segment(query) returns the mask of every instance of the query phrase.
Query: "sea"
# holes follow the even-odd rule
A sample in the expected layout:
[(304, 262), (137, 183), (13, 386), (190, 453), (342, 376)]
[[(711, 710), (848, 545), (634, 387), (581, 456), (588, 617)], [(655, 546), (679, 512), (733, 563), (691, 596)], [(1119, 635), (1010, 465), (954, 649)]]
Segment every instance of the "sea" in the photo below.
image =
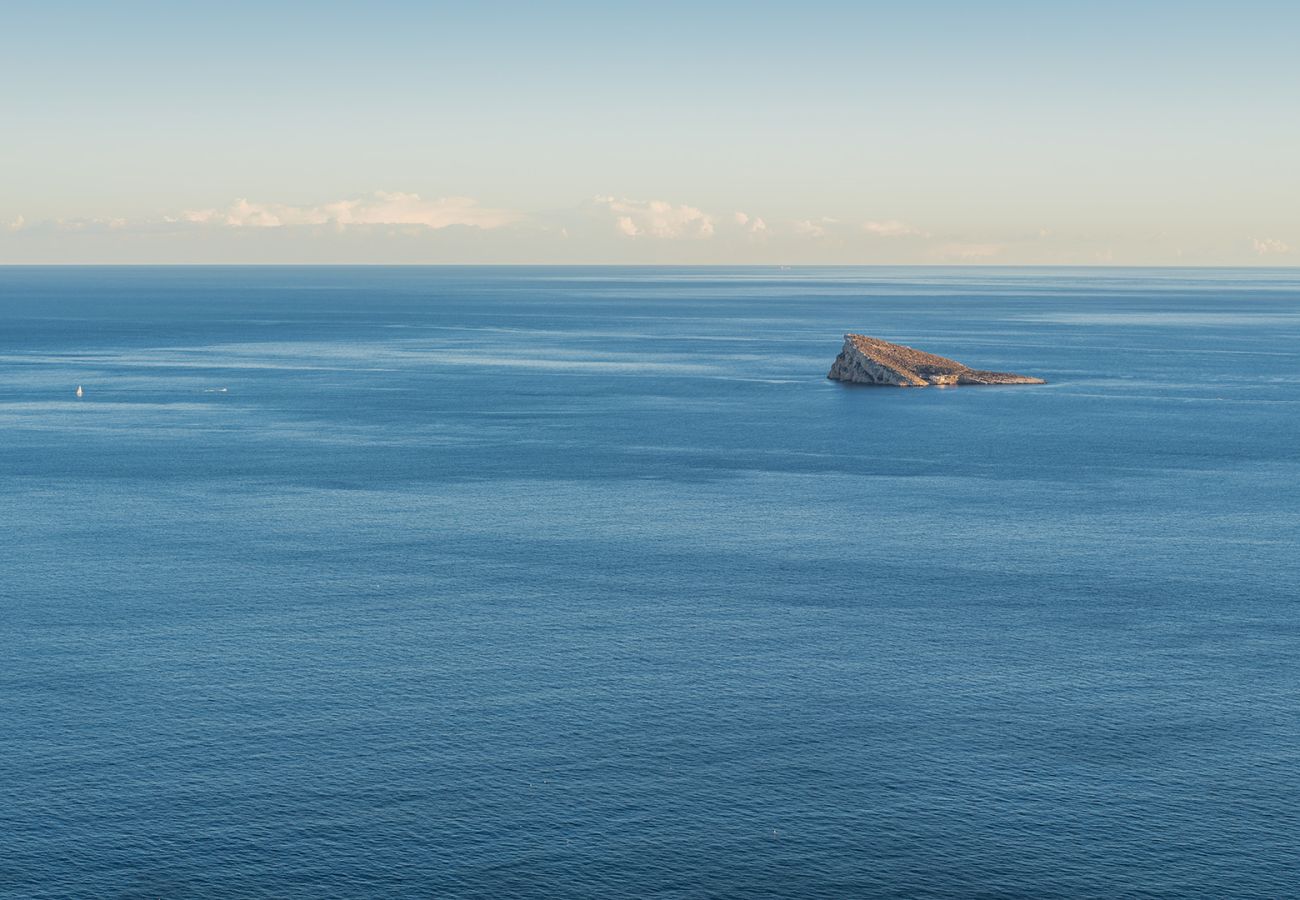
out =
[[(1275, 898), (1300, 895), (1300, 269), (393, 267), (0, 267), (0, 896), (19, 898)], [(905, 389), (846, 385), (825, 378), (846, 332), (866, 333), (991, 369), (1041, 376), (1047, 385)]]

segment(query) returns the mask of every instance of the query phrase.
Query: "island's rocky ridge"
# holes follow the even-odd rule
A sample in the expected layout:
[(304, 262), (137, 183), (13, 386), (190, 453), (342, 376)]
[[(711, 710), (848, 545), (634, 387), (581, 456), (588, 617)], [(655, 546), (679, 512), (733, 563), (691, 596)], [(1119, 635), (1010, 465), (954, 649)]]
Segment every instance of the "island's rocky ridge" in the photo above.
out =
[(954, 360), (863, 335), (850, 333), (845, 335), (843, 348), (833, 364), (827, 378), (846, 382), (898, 386), (915, 386), (973, 384), (1044, 384), (1042, 379), (1010, 373), (976, 370)]

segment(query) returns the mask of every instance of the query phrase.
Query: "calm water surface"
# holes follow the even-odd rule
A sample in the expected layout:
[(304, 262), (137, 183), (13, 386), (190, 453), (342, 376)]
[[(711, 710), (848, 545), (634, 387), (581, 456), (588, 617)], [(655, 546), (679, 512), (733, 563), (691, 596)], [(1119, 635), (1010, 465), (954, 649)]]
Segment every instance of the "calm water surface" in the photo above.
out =
[[(1250, 897), (1295, 896), (1300, 861), (1300, 272), (1230, 270), (3, 268), (0, 280), (0, 895), (19, 897)], [(902, 390), (845, 387), (823, 379), (847, 329), (902, 341), (979, 366), (1046, 376), (1047, 387)]]

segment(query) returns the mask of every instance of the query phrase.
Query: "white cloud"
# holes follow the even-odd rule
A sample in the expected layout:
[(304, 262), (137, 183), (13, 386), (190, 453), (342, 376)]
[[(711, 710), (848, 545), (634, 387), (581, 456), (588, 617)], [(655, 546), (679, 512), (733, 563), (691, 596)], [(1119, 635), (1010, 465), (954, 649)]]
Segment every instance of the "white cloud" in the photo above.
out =
[(676, 205), (663, 201), (637, 201), (609, 196), (598, 196), (593, 200), (598, 207), (614, 215), (614, 228), (627, 237), (650, 237), (666, 239), (705, 239), (713, 237), (715, 230), (715, 218), (697, 208), (686, 205)]
[(267, 228), (310, 225), (333, 225), (340, 228), (361, 225), (407, 225), (435, 229), (458, 225), (487, 229), (501, 227), (519, 220), (522, 216), (514, 211), (480, 207), (472, 198), (454, 197), (425, 200), (415, 193), (378, 192), (371, 197), (340, 201), (313, 206), (257, 203), (241, 198), (223, 210), (214, 209), (186, 210), (182, 217), (183, 221), (243, 228)]
[(8, 226), (9, 231), (17, 231), (22, 229), (26, 223), (26, 221), (23, 215), (19, 214)]
[(767, 226), (763, 218), (751, 216), (741, 211), (738, 211), (733, 214), (733, 219), (734, 223), (750, 234), (759, 234), (767, 231)]
[(1289, 245), (1282, 241), (1277, 239), (1267, 238), (1252, 238), (1254, 249), (1257, 255), (1263, 256), (1270, 254), (1285, 254), (1290, 253), (1291, 249)]
[(794, 222), (794, 229), (797, 234), (816, 239), (827, 235), (827, 225), (838, 224), (836, 219), (825, 217), (815, 220), (807, 219)]
[(870, 234), (883, 237), (897, 237), (914, 236), (929, 237), (928, 233), (912, 225), (896, 220), (889, 220), (885, 221), (868, 221), (863, 224), (862, 229)]
[(70, 232), (99, 232), (109, 229), (116, 230), (124, 228), (129, 224), (128, 219), (117, 217), (112, 218), (98, 217), (80, 217), (68, 219), (60, 218), (43, 223), (59, 231)]

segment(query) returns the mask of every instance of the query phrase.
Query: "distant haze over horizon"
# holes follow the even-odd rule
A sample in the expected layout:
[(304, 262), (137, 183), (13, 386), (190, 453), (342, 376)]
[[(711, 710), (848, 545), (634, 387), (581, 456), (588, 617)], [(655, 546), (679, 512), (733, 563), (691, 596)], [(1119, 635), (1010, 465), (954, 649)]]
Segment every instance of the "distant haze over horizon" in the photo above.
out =
[(0, 263), (906, 264), (1300, 266), (1300, 5), (1292, 3), (804, 3), (368, 3), (96, 3), (55, 1), (0, 10)]

